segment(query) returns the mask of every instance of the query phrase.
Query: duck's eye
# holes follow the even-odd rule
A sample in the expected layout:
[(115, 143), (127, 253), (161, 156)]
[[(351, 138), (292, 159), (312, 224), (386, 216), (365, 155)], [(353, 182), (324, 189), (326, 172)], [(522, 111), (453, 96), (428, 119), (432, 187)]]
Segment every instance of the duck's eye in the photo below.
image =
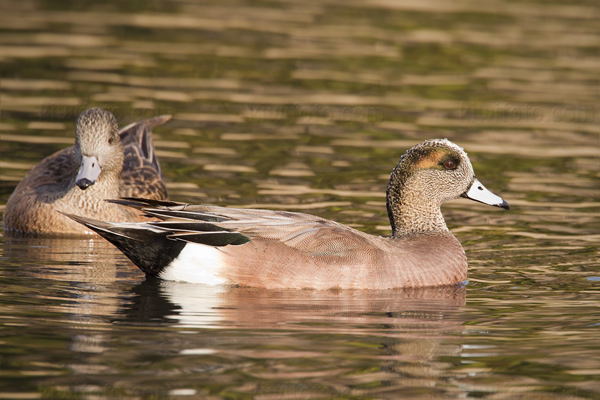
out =
[(112, 138), (111, 136), (108, 140), (108, 142), (111, 146), (113, 144), (114, 140), (113, 136)]
[(443, 162), (443, 165), (446, 170), (453, 170), (457, 168), (458, 163), (455, 161), (451, 159), (448, 159)]

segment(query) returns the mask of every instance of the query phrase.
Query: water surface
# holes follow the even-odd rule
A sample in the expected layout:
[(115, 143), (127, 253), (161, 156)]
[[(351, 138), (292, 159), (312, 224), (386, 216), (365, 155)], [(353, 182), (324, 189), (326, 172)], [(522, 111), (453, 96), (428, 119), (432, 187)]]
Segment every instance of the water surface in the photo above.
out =
[(113, 112), (121, 125), (160, 114), (173, 114), (173, 120), (155, 130), (155, 144), (172, 200), (235, 206), (283, 209), (314, 213), (380, 236), (391, 234), (385, 208), (385, 190), (391, 170), (407, 149), (423, 139), (446, 137), (465, 148), (482, 183), (512, 204), (509, 212), (461, 199), (442, 207), (450, 228), (464, 246), (469, 260), (469, 284), (463, 287), (381, 291), (267, 291), (147, 280), (117, 249), (100, 239), (55, 237), (39, 238), (0, 234), (0, 398), (160, 398), (297, 399), (321, 398), (390, 399), (591, 399), (600, 397), (599, 298), (600, 184), (600, 49), (597, 1), (568, 2), (505, 1), (331, 2), (190, 2), (182, 1), (65, 3), (49, 1), (4, 1), (0, 8), (0, 212), (18, 182), (40, 159), (72, 143), (75, 118), (84, 109), (97, 105)]

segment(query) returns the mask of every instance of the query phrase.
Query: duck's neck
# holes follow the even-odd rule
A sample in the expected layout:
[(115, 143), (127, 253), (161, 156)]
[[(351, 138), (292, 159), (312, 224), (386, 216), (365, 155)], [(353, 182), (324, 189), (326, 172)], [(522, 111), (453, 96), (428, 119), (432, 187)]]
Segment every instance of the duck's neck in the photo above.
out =
[(76, 186), (73, 181), (72, 187), (66, 197), (72, 197), (71, 202), (75, 201), (81, 209), (84, 209), (89, 212), (96, 212), (115, 206), (105, 201), (107, 199), (119, 199), (119, 188), (120, 176), (112, 172), (101, 174), (94, 184), (83, 190)]
[(449, 232), (446, 223), (440, 209), (439, 196), (431, 192), (430, 186), (425, 184), (420, 184), (415, 181), (411, 181), (410, 176), (401, 173), (399, 168), (397, 167), (392, 174), (387, 191), (387, 205), (388, 215), (392, 229), (392, 237), (400, 237), (408, 235), (421, 234), (432, 234)]

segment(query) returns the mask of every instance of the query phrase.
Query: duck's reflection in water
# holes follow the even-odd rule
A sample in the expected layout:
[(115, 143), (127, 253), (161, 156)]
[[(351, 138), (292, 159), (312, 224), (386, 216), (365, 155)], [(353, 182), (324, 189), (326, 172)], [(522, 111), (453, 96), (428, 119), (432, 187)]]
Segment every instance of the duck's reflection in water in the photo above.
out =
[[(153, 279), (148, 279), (132, 289), (139, 297), (136, 301), (138, 308), (131, 307), (127, 313), (129, 319), (169, 318), (182, 327), (221, 328), (227, 327), (257, 329), (301, 329), (305, 327), (318, 330), (320, 323), (324, 329), (343, 329), (358, 325), (368, 324), (378, 327), (398, 324), (417, 327), (422, 325), (434, 330), (443, 329), (448, 322), (445, 318), (446, 313), (452, 313), (465, 303), (465, 287), (459, 286), (413, 289), (383, 290), (341, 290), (337, 291), (303, 290), (272, 290), (193, 284)], [(153, 308), (141, 303), (160, 304), (166, 301), (174, 307), (158, 307), (152, 312)], [(137, 318), (136, 312), (151, 313)], [(175, 310), (172, 314), (168, 314), (168, 310)]]
[[(123, 267), (127, 262), (120, 252), (100, 237), (46, 235), (40, 236), (17, 234), (5, 231), (2, 248), (5, 261), (3, 273), (17, 288), (27, 287), (31, 294), (29, 311), (32, 315), (23, 317), (30, 319), (42, 313), (49, 315), (48, 320), (58, 325), (53, 333), (59, 335), (67, 335), (71, 337), (70, 350), (85, 353), (100, 353), (106, 350), (107, 330), (111, 324), (110, 319), (120, 310), (125, 282), (129, 281), (128, 288), (133, 278), (140, 275), (133, 267)], [(15, 292), (18, 297), (23, 294)]]
[[(19, 273), (32, 278), (49, 279), (58, 282), (66, 282), (79, 283), (83, 286), (90, 285), (109, 285), (117, 281), (117, 266), (126, 262), (122, 254), (109, 243), (98, 236), (74, 236), (64, 236), (54, 235), (36, 236), (9, 232), (5, 230), (3, 250), (8, 264), (19, 264)], [(132, 267), (131, 271), (136, 272)], [(122, 279), (125, 274), (121, 274)]]
[[(40, 355), (45, 363), (62, 358), (71, 374), (49, 378), (42, 384), (53, 390), (64, 387), (80, 392), (102, 394), (109, 390), (123, 390), (133, 393), (151, 389), (158, 394), (166, 394), (170, 388), (189, 382), (202, 385), (220, 382), (233, 390), (262, 392), (261, 385), (276, 382), (308, 382), (326, 390), (330, 394), (351, 393), (361, 396), (387, 397), (382, 391), (428, 390), (439, 395), (439, 385), (456, 375), (444, 358), (459, 356), (461, 352), (460, 337), (464, 320), (465, 288), (458, 286), (407, 290), (358, 291), (268, 290), (182, 283), (144, 278), (111, 244), (95, 239), (5, 237), (3, 247), (6, 264), (3, 274), (9, 281), (22, 280), (18, 287), (30, 286), (35, 312), (45, 311), (43, 322), (54, 329), (53, 334), (67, 341), (64, 350)], [(125, 384), (121, 379), (123, 369), (140, 368)], [(85, 382), (85, 389), (76, 389)], [(99, 383), (91, 388), (90, 381)]]
[[(336, 353), (351, 357), (364, 358), (371, 367), (378, 367), (379, 375), (372, 378), (387, 381), (387, 386), (434, 387), (441, 377), (447, 377), (450, 364), (440, 361), (444, 356), (459, 356), (462, 347), (451, 337), (460, 335), (463, 322), (461, 310), (465, 303), (465, 287), (457, 286), (406, 290), (360, 291), (270, 290), (230, 287), (218, 287), (148, 279), (132, 288), (130, 302), (123, 310), (119, 319), (121, 323), (150, 324), (166, 324), (192, 334), (174, 342), (170, 352), (181, 355), (216, 354), (226, 359), (237, 358), (260, 360), (256, 362), (277, 363), (284, 359), (314, 357), (315, 366), (330, 364), (329, 359)], [(281, 373), (270, 370), (248, 372), (259, 378), (284, 379), (290, 371), (287, 364)], [(338, 379), (341, 370), (346, 361), (340, 361), (340, 368), (331, 368), (331, 378)], [(329, 373), (315, 367), (311, 373), (324, 374), (326, 379)], [(234, 344), (226, 338), (233, 335), (240, 337)], [(308, 371), (295, 371), (302, 377)]]

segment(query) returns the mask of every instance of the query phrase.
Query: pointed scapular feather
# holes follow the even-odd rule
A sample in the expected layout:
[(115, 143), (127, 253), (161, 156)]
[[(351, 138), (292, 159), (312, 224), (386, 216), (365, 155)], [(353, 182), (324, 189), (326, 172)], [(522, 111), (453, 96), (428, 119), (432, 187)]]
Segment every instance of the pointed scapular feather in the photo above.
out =
[(147, 224), (163, 229), (169, 232), (178, 232), (182, 231), (198, 233), (199, 232), (230, 232), (230, 230), (225, 228), (220, 227), (211, 223), (205, 222), (200, 222), (184, 221), (177, 220), (173, 221), (169, 221), (151, 222)]
[(149, 207), (168, 207), (183, 206), (185, 203), (179, 203), (166, 200), (155, 200), (149, 199), (131, 198), (125, 197), (118, 199), (106, 199), (107, 202), (121, 205), (137, 209), (143, 209)]
[(181, 219), (201, 221), (210, 222), (221, 222), (230, 220), (230, 218), (220, 216), (215, 214), (196, 211), (175, 211), (163, 209), (148, 209), (144, 208), (143, 210), (145, 214), (152, 217), (156, 217), (162, 219), (180, 218)]
[(218, 247), (230, 245), (241, 245), (250, 242), (249, 238), (237, 232), (197, 232), (193, 233), (179, 233), (169, 234), (166, 238), (188, 242), (201, 244)]

